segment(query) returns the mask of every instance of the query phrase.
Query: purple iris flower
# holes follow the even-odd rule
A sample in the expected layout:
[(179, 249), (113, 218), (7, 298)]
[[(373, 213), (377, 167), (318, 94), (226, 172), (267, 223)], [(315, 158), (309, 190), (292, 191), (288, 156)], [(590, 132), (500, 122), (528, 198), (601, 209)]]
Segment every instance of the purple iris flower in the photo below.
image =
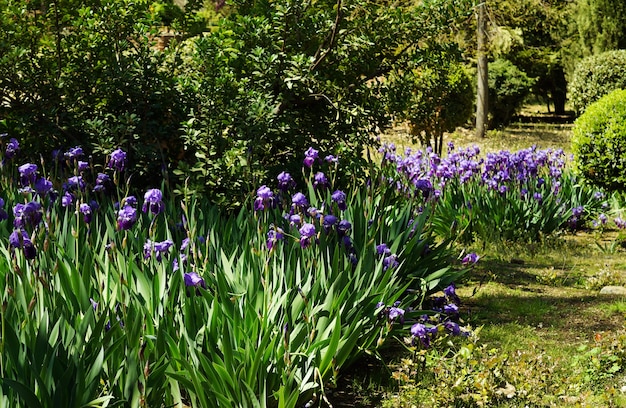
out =
[(404, 318), (405, 310), (395, 306), (389, 308), (388, 317), (389, 321), (392, 322), (396, 321), (400, 323), (401, 325), (404, 321)]
[(298, 192), (292, 196), (292, 204), (296, 206), (301, 208), (309, 206), (308, 205), (308, 201), (305, 195), (300, 192)]
[(444, 323), (444, 327), (453, 335), (459, 335), (461, 332), (459, 325), (455, 322), (449, 320)]
[(351, 223), (349, 221), (345, 220), (341, 220), (338, 225), (337, 228), (338, 235), (341, 236), (345, 235), (349, 233), (352, 227)]
[(107, 165), (108, 168), (114, 169), (121, 172), (125, 169), (127, 158), (127, 153), (122, 150), (118, 148), (112, 152), (111, 151), (110, 159)]
[(149, 239), (144, 243), (143, 248), (144, 259), (148, 259), (151, 257), (153, 250), (153, 242)]
[(332, 155), (327, 155), (324, 159), (326, 162), (331, 163), (336, 163), (338, 162), (338, 158), (336, 156)]
[(319, 151), (310, 147), (309, 147), (305, 153), (305, 158), (303, 162), (306, 167), (310, 168), (313, 164), (316, 159), (318, 159), (319, 155)]
[(454, 283), (452, 283), (443, 290), (444, 294), (447, 298), (450, 301), (456, 304), (460, 304), (460, 299), (456, 293), (456, 287)]
[(138, 201), (136, 197), (131, 195), (132, 196), (128, 196), (123, 199), (124, 206), (127, 206), (136, 207), (138, 203)]
[(301, 248), (305, 248), (309, 246), (311, 242), (311, 238), (315, 236), (316, 232), (315, 226), (314, 225), (309, 223), (305, 223), (299, 230), (300, 236), (300, 242)]
[(339, 219), (335, 216), (331, 214), (328, 214), (323, 216), (323, 226), (325, 233), (329, 233), (333, 226), (337, 224), (338, 220)]
[(24, 256), (28, 259), (34, 259), (36, 256), (36, 249), (26, 231), (21, 229), (17, 229), (12, 232), (9, 237), (9, 243), (11, 247), (16, 248), (21, 248), (24, 252)]
[(264, 185), (257, 189), (257, 196), (254, 203), (254, 210), (257, 211), (263, 210), (267, 208), (273, 207), (274, 201), (273, 193), (270, 188)]
[(157, 215), (162, 212), (163, 212), (164, 208), (163, 197), (163, 193), (158, 189), (150, 189), (145, 193), (144, 198), (144, 203), (142, 209), (144, 213), (148, 211), (155, 215)]
[(353, 242), (350, 236), (346, 235), (341, 238), (341, 241), (343, 245), (347, 251), (352, 251), (353, 249)]
[[(615, 225), (620, 229), (625, 229), (626, 227), (626, 221), (621, 218), (622, 217), (618, 217), (614, 219), (614, 221)], [(1, 217), (0, 215), (0, 219), (1, 221)]]
[(67, 185), (66, 185), (68, 190), (75, 190), (77, 189), (82, 191), (86, 188), (86, 184), (83, 179), (82, 176), (73, 176), (69, 178), (68, 177)]
[(82, 148), (78, 146), (71, 148), (66, 152), (65, 153), (65, 158), (72, 160), (73, 159), (77, 159), (83, 156), (84, 152)]
[(5, 152), (5, 158), (7, 159), (11, 159), (15, 157), (15, 156), (20, 150), (19, 142), (14, 138), (11, 138), (7, 144)]
[(125, 205), (118, 213), (117, 222), (119, 230), (129, 230), (134, 225), (137, 220), (137, 210), (129, 205)]
[(463, 265), (476, 264), (480, 258), (476, 253), (472, 252), (472, 253), (467, 254), (461, 261)]
[(77, 164), (77, 168), (79, 172), (83, 172), (89, 168), (89, 163), (85, 161), (81, 161), (79, 160)]
[(42, 197), (49, 193), (52, 189), (53, 185), (51, 181), (41, 177), (36, 180), (34, 184), (34, 188), (38, 195), (42, 196)]
[(430, 345), (430, 341), (429, 332), (427, 328), (424, 324), (420, 323), (415, 323), (410, 330), (412, 336), (416, 339), (418, 339), (423, 346), (428, 348)]
[(580, 206), (572, 208), (572, 215), (576, 217), (578, 217), (583, 214), (584, 210), (584, 208), (583, 206)]
[(158, 262), (161, 262), (163, 256), (168, 254), (170, 249), (174, 244), (172, 240), (168, 239), (160, 242), (155, 242), (154, 245), (155, 257)]
[(184, 251), (185, 250), (189, 247), (191, 241), (189, 237), (187, 237), (182, 240), (180, 248), (180, 251)]
[(277, 176), (278, 182), (278, 187), (281, 191), (285, 192), (289, 190), (291, 188), (293, 188), (297, 185), (290, 174), (283, 171)]
[(301, 216), (298, 214), (294, 214), (289, 217), (290, 225), (292, 226), (296, 225), (300, 225), (302, 223)]
[(383, 259), (383, 269), (386, 270), (390, 268), (396, 268), (399, 264), (397, 258), (398, 257), (394, 254), (388, 256)]
[(323, 172), (317, 172), (314, 176), (314, 183), (313, 183), (315, 187), (326, 187), (329, 183), (329, 182), (326, 176)]
[(17, 167), (20, 174), (20, 182), (22, 186), (26, 186), (31, 185), (35, 182), (36, 178), (36, 173), (38, 168), (36, 164), (27, 163)]
[(189, 273), (184, 273), (184, 282), (186, 286), (191, 287), (201, 287), (206, 290), (206, 284), (203, 278), (199, 276), (196, 272), (191, 272)]
[(0, 200), (0, 221), (4, 221), (4, 220), (8, 219), (8, 215), (4, 208), (3, 209), (5, 202), (1, 197)]
[(332, 200), (337, 203), (338, 207), (341, 211), (345, 211), (347, 207), (346, 204), (346, 200), (347, 196), (344, 192), (340, 190), (336, 190), (331, 196)]
[(284, 233), (282, 229), (273, 225), (271, 225), (269, 230), (267, 234), (267, 240), (266, 244), (269, 251), (270, 250), (271, 251), (275, 246), (277, 242), (284, 239)]
[(63, 207), (68, 207), (72, 205), (74, 200), (74, 199), (73, 195), (69, 192), (66, 191), (62, 197), (61, 199), (61, 203)]
[(26, 226), (36, 227), (41, 221), (43, 216), (41, 204), (40, 203), (33, 201), (24, 204), (19, 203), (15, 205), (13, 209), (14, 217), (14, 227), (18, 228), (22, 228)]
[(107, 174), (103, 173), (98, 173), (98, 174), (95, 180), (95, 185), (93, 189), (94, 192), (98, 192), (105, 191), (108, 183), (110, 183), (111, 179), (110, 178)]
[(423, 195), (427, 197), (433, 189), (432, 183), (427, 179), (417, 179), (414, 183), (415, 188), (423, 193)]
[(85, 223), (90, 223), (92, 219), (92, 209), (90, 205), (85, 203), (81, 203), (79, 207), (79, 212), (83, 214), (83, 219)]
[[(180, 269), (179, 260), (178, 258), (175, 258), (172, 263), (173, 269), (173, 271), (176, 271)], [(182, 252), (179, 256), (180, 260), (180, 264), (185, 265), (186, 265), (187, 261), (187, 255), (183, 253)]]
[(449, 315), (457, 315), (459, 311), (459, 307), (455, 304), (454, 303), (450, 303), (450, 304), (445, 305), (443, 309), (444, 313), (448, 314)]
[(391, 254), (391, 252), (387, 245), (384, 243), (382, 243), (376, 246), (376, 251), (378, 255), (387, 255)]

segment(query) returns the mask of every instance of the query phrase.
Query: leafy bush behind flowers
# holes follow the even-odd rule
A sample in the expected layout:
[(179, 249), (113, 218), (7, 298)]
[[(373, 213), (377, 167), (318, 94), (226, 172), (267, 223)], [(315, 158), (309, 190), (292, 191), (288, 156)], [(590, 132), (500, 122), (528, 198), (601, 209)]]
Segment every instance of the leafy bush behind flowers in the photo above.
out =
[(19, 142), (4, 135), (0, 139), (2, 154), (0, 216), (0, 286), (2, 301), (0, 356), (1, 405), (37, 407), (122, 405), (129, 406), (269, 406), (292, 407), (305, 402), (323, 400), (325, 386), (332, 385), (341, 369), (366, 351), (374, 351), (408, 317), (423, 314), (418, 309), (427, 294), (447, 286), (467, 270), (450, 267), (450, 241), (436, 241), (430, 233), (433, 211), (430, 202), (409, 202), (374, 175), (369, 185), (334, 191), (332, 182), (338, 170), (332, 155), (324, 162), (313, 148), (308, 151), (305, 160), (306, 195), (299, 191), (285, 172), (279, 176), (277, 188), (259, 187), (255, 202), (235, 216), (223, 216), (217, 209), (189, 196), (178, 204), (159, 188), (147, 189), (142, 201), (128, 193), (125, 169), (128, 165), (125, 151), (112, 150), (105, 166), (86, 161), (80, 146), (57, 155), (52, 167), (19, 162)]
[(566, 158), (563, 150), (528, 148), (516, 152), (504, 151), (488, 153), (482, 158), (478, 146), (455, 150), (454, 144), (449, 143), (447, 156), (441, 157), (429, 150), (412, 152), (409, 148), (404, 154), (397, 153), (394, 145), (386, 145), (381, 148), (383, 155), (383, 166), (389, 181), (394, 184), (409, 197), (429, 197), (436, 202), (433, 229), (442, 237), (458, 236), (461, 242), (511, 240), (535, 240), (563, 229), (576, 229), (584, 227), (586, 222), (599, 215), (603, 220), (604, 193), (583, 184), (566, 165)]

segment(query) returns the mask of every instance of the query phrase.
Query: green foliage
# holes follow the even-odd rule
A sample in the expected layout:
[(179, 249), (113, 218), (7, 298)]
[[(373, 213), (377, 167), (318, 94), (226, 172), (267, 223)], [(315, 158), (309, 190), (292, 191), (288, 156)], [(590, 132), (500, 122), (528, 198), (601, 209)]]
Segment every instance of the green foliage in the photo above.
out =
[(497, 59), (489, 64), (488, 76), (489, 94), (489, 124), (490, 128), (494, 128), (506, 126), (520, 107), (530, 92), (535, 80), (529, 77), (526, 73), (522, 71), (510, 61), (503, 59)]
[(158, 30), (149, 18), (147, 3), (143, 2), (105, 0), (85, 2), (53, 2), (48, 6), (34, 7), (28, 2), (0, 1), (0, 19), (4, 34), (0, 47), (0, 54), (2, 102), (0, 111), (13, 135), (19, 138), (32, 160), (37, 160), (40, 154), (47, 158), (53, 149), (66, 148), (80, 144), (97, 155), (104, 155), (119, 145), (127, 150), (134, 165), (133, 171), (144, 180), (160, 178), (165, 156), (181, 159), (182, 146), (176, 136), (180, 123), (186, 116), (188, 98), (176, 89), (174, 78), (164, 67), (165, 53), (156, 52), (153, 47)]
[(595, 55), (611, 50), (622, 49), (626, 48), (626, 3), (609, 0), (576, 0), (570, 4), (573, 21), (572, 30), (573, 39), (570, 52), (578, 59)]
[(564, 48), (569, 40), (567, 32), (567, 26), (570, 19), (570, 9), (564, 0), (521, 0), (517, 1), (488, 1), (490, 21), (494, 24), (490, 29), (490, 51), (494, 57), (508, 59), (528, 75), (536, 79), (532, 88), (532, 93), (546, 101), (550, 112), (550, 102), (554, 107), (554, 112), (562, 115), (565, 111), (566, 87), (564, 61)]
[(375, 143), (374, 135), (390, 126), (393, 113), (387, 110), (391, 99), (398, 97), (393, 86), (385, 78), (393, 73), (400, 77), (408, 73), (407, 66), (429, 58), (424, 46), (438, 38), (447, 28), (449, 22), (469, 13), (471, 4), (467, 0), (402, 3), (394, 5), (357, 0), (348, 2), (327, 1), (308, 3), (287, 0), (279, 2), (251, 1), (235, 2), (236, 11), (218, 22), (210, 34), (195, 41), (180, 81), (200, 97), (200, 102), (186, 126), (185, 147), (199, 160), (183, 170), (191, 170), (189, 185), (218, 201), (231, 200), (234, 195), (241, 201), (241, 191), (268, 179), (287, 167), (294, 175), (299, 173), (300, 155), (312, 141), (324, 152), (341, 154), (343, 161), (358, 163), (362, 160), (364, 147)]
[(582, 114), (587, 108), (591, 104), (612, 91), (618, 89), (622, 89), (626, 87), (626, 50), (617, 50), (606, 52), (586, 58), (578, 63), (569, 83), (569, 89), (570, 99), (574, 108), (578, 114)]
[(615, 90), (589, 106), (581, 116), (576, 120), (573, 132), (572, 145), (578, 171), (589, 181), (608, 190), (624, 191), (626, 187), (626, 120), (626, 90)]
[[(433, 58), (433, 61), (416, 68), (412, 71), (412, 75), (405, 75), (404, 81), (409, 83), (396, 83), (398, 100), (393, 103), (407, 103), (406, 108), (398, 109), (400, 118), (408, 121), (412, 135), (420, 140), (423, 146), (431, 146), (437, 154), (441, 154), (443, 149), (443, 133), (453, 131), (459, 126), (463, 125), (471, 118), (474, 108), (474, 97), (473, 82), (466, 69), (461, 63), (446, 59), (444, 54), (442, 59)], [(407, 93), (411, 94), (403, 97)]]

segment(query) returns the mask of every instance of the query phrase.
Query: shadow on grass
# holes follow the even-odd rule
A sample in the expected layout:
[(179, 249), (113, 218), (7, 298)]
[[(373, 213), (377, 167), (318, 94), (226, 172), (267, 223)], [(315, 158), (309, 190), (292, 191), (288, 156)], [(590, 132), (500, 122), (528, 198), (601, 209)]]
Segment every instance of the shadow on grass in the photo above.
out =
[[(538, 292), (537, 285), (550, 283), (554, 285), (569, 287), (580, 286), (582, 278), (579, 273), (573, 273), (570, 265), (555, 265), (552, 260), (539, 261), (541, 260), (529, 261), (513, 258), (508, 261), (493, 259), (480, 260), (480, 266), (473, 271), (466, 275), (463, 284), (469, 286), (479, 286), (488, 282), (496, 282), (508, 287), (533, 292)], [(546, 276), (546, 270), (552, 271), (552, 278), (553, 282), (549, 282), (550, 277)]]

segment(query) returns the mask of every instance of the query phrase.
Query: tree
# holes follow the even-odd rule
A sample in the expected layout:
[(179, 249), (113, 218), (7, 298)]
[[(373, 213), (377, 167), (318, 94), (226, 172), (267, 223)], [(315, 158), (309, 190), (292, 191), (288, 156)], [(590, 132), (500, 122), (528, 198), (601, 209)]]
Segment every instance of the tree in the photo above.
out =
[(494, 57), (504, 58), (509, 60), (530, 77), (536, 79), (531, 92), (546, 101), (549, 112), (551, 102), (556, 114), (565, 114), (565, 106), (567, 85), (565, 75), (565, 67), (563, 45), (568, 40), (567, 31), (567, 23), (569, 19), (569, 9), (565, 0), (520, 0), (518, 1), (495, 1), (489, 2), (489, 12), (494, 24), (491, 29), (491, 52)]
[[(468, 121), (473, 113), (474, 100), (473, 82), (466, 68), (458, 61), (447, 54), (443, 54), (427, 63), (414, 68), (411, 75), (406, 77), (406, 84), (397, 90), (398, 99), (406, 104), (400, 117), (408, 121), (411, 134), (420, 141), (422, 145), (432, 147), (435, 153), (441, 155), (443, 148), (443, 134), (454, 130)], [(411, 94), (405, 96), (407, 92)]]
[[(418, 61), (427, 59), (441, 37), (448, 33), (452, 22), (471, 11), (471, 2), (466, 0), (435, 0), (420, 2), (372, 2), (364, 0), (323, 0), (318, 2), (242, 0), (235, 3), (235, 11), (219, 22), (210, 35), (196, 41), (186, 82), (200, 93), (202, 100), (188, 129), (187, 148), (203, 157), (194, 167), (195, 182), (209, 192), (227, 197), (243, 189), (238, 183), (258, 183), (259, 178), (278, 172), (291, 162), (293, 174), (299, 174), (303, 151), (312, 144), (327, 153), (340, 151), (344, 160), (358, 162), (363, 156), (363, 147), (374, 143), (373, 135), (389, 126), (397, 112), (390, 101), (397, 98), (392, 78), (402, 79), (411, 72), (407, 68)], [(242, 159), (221, 163), (223, 157), (235, 157)]]
[(571, 6), (571, 13), (573, 21), (572, 28), (573, 39), (571, 44), (572, 56), (575, 60), (585, 57), (599, 54), (605, 51), (626, 48), (626, 5), (623, 1), (603, 0), (575, 0)]
[(0, 119), (5, 119), (12, 137), (19, 138), (26, 152), (36, 161), (40, 154), (47, 158), (52, 150), (80, 145), (90, 153), (105, 154), (120, 146), (129, 152), (129, 161), (136, 164), (134, 171), (144, 180), (162, 181), (161, 166), (167, 164), (167, 155), (175, 156), (182, 148), (177, 134), (182, 120), (186, 118), (189, 98), (177, 89), (175, 79), (166, 68), (166, 54), (152, 48), (159, 29), (150, 18), (149, 3), (126, 0), (106, 0), (33, 2), (0, 0), (0, 25), (4, 29), (0, 44)]

